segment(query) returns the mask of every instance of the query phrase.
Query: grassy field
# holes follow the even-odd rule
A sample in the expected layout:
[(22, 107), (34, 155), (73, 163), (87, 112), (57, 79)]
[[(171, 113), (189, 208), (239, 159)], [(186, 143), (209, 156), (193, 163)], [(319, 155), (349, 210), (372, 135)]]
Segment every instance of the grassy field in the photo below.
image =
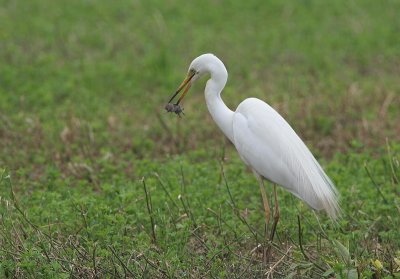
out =
[[(384, 278), (400, 278), (400, 32), (399, 1), (173, 1), (100, 1), (0, 0), (0, 278), (7, 278)], [(164, 104), (182, 80), (192, 59), (205, 52), (213, 52), (223, 60), (229, 70), (229, 80), (222, 97), (232, 109), (249, 95), (261, 98), (277, 109), (289, 122), (311, 149), (336, 184), (341, 195), (342, 217), (336, 225), (324, 215), (316, 213), (284, 190), (279, 189), (281, 218), (268, 262), (263, 263), (262, 250), (270, 244), (264, 242), (263, 211), (257, 182), (240, 160), (234, 148), (224, 137), (208, 114), (203, 95), (204, 80), (194, 85), (184, 103), (186, 115), (181, 119), (163, 112)]]

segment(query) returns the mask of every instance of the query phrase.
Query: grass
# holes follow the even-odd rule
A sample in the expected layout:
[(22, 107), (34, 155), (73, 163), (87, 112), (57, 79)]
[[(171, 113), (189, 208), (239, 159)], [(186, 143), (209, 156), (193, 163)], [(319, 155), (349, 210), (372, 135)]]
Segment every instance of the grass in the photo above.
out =
[[(400, 93), (399, 5), (398, 1), (337, 1), (326, 3), (315, 1), (264, 2), (254, 1), (204, 1), (188, 2), (166, 1), (129, 1), (109, 2), (45, 1), (3, 1), (0, 10), (0, 275), (6, 278), (92, 278), (97, 277), (246, 278), (273, 277), (398, 278), (400, 271), (400, 250), (399, 219)], [(163, 112), (163, 105), (184, 76), (188, 65), (193, 58), (204, 52), (213, 52), (224, 61), (230, 74), (223, 98), (233, 108), (247, 96), (256, 96), (268, 102), (282, 114), (307, 143), (337, 185), (341, 195), (343, 218), (335, 225), (322, 214), (317, 215), (299, 201), (280, 188), (279, 196), (282, 214), (271, 256), (267, 265), (262, 262), (263, 220), (261, 201), (256, 182), (208, 115), (202, 93), (204, 81), (197, 82), (185, 100), (186, 117), (179, 119)]]

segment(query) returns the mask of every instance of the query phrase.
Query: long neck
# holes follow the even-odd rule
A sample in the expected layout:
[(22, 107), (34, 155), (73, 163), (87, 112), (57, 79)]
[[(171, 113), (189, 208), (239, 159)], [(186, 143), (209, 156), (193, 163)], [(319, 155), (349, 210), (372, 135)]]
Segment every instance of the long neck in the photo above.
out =
[(227, 79), (227, 73), (225, 68), (225, 71), (218, 73), (211, 73), (211, 78), (207, 82), (205, 90), (205, 96), (208, 109), (212, 117), (216, 123), (223, 132), (229, 139), (233, 143), (233, 134), (232, 121), (234, 112), (228, 108), (222, 100), (220, 95), (226, 83)]

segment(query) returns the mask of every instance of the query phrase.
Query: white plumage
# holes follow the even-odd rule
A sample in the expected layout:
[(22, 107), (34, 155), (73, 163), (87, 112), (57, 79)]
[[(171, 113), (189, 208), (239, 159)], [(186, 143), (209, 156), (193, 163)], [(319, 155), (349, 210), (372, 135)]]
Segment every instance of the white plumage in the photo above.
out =
[(241, 103), (236, 110), (233, 116), (233, 142), (240, 155), (244, 162), (252, 168), (258, 174), (266, 179), (283, 187), (308, 204), (313, 208), (319, 210), (324, 209), (332, 218), (336, 218), (337, 213), (339, 209), (336, 197), (337, 193), (333, 184), (324, 172), (307, 147), (290, 126), (274, 109), (264, 102), (255, 98), (248, 98)]
[(206, 102), (210, 113), (216, 123), (219, 127), (235, 146), (242, 160), (251, 168), (258, 178), (264, 178), (283, 187), (308, 204), (316, 210), (324, 209), (331, 218), (335, 219), (340, 211), (338, 203), (337, 191), (334, 185), (304, 143), (282, 116), (266, 103), (256, 98), (249, 98), (240, 103), (235, 112), (229, 109), (222, 100), (220, 95), (227, 81), (228, 74), (222, 61), (212, 54), (205, 54), (194, 59), (189, 68), (188, 75), (171, 100), (186, 86), (176, 105), (182, 100), (193, 82), (204, 74), (208, 73), (212, 76), (207, 82), (205, 90)]

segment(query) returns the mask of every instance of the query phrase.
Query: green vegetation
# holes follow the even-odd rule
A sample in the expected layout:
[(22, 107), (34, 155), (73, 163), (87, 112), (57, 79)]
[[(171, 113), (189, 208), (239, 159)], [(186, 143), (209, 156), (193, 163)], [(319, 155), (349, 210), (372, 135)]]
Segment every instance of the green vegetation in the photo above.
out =
[[(398, 1), (166, 1), (97, 1), (2, 0), (0, 7), (0, 277), (11, 278), (188, 278), (258, 278), (263, 277), (322, 278), (400, 278), (400, 93), (400, 22)], [(282, 114), (307, 143), (333, 180), (341, 193), (342, 217), (335, 225), (323, 214), (317, 214), (284, 190), (278, 189), (282, 216), (267, 265), (263, 262), (264, 233), (262, 204), (257, 183), (208, 115), (203, 96), (204, 80), (194, 85), (184, 103), (186, 116), (180, 119), (163, 111), (164, 103), (183, 79), (190, 61), (198, 54), (212, 51), (226, 63), (230, 77), (222, 98), (233, 108), (246, 97), (255, 96), (268, 102)]]

